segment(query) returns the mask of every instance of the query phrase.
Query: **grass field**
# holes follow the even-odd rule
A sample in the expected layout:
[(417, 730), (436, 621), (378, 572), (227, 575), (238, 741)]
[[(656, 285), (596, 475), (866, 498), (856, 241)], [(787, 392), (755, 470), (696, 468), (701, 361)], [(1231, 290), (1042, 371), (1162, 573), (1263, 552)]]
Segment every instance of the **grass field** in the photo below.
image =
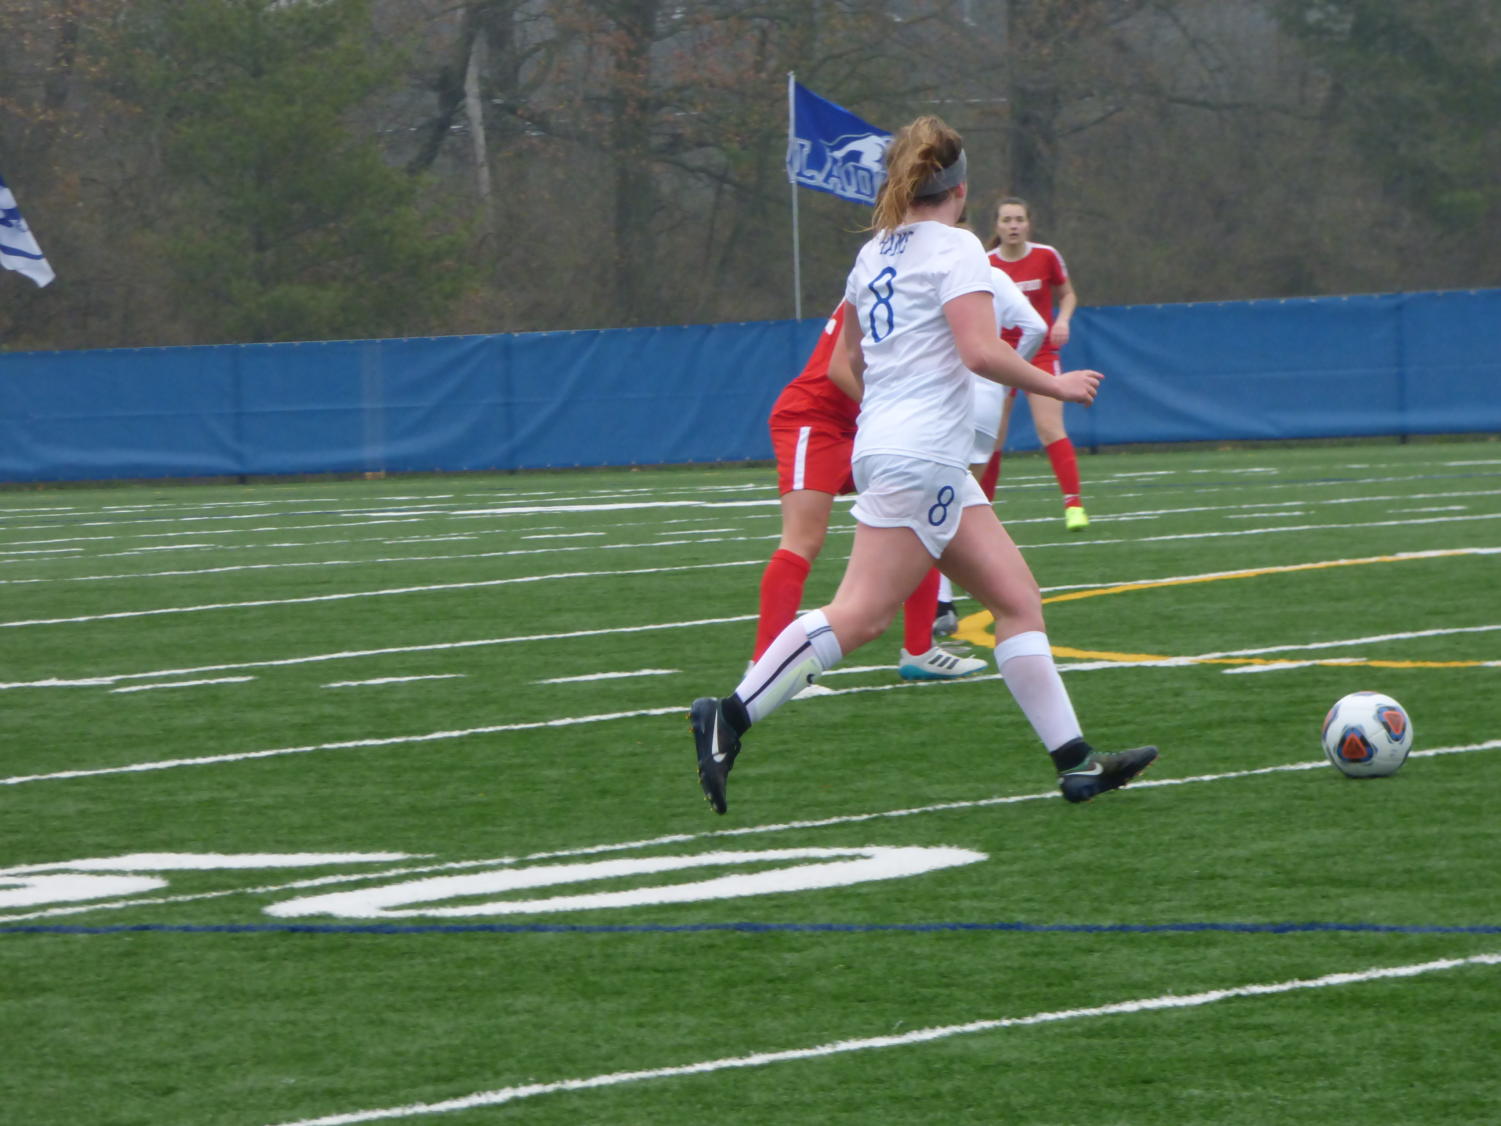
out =
[[(1067, 537), (1044, 459), (1010, 458), (999, 507), (1046, 592), (1050, 637), (1089, 739), (1102, 748), (1157, 742), (1163, 757), (1137, 785), (1077, 808), (1057, 800), (1047, 759), (997, 678), (912, 686), (894, 676), (899, 627), (824, 678), (835, 694), (794, 701), (749, 734), (721, 818), (706, 808), (695, 780), (686, 704), (733, 688), (749, 654), (760, 569), (777, 542), (774, 474), (764, 467), (0, 493), (0, 1120), (11, 1126), (276, 1126), (366, 1122), (760, 1126), (786, 1123), (1389, 1124), (1501, 1122), (1501, 883), (1495, 798), (1501, 775), (1501, 443), (1474, 441), (1104, 454), (1082, 459), (1091, 528)], [(1334, 699), (1357, 688), (1390, 692), (1413, 716), (1417, 751), (1394, 778), (1352, 782), (1323, 762), (1318, 727)], [(850, 541), (842, 506), (806, 603), (831, 595)], [(973, 616), (964, 631), (978, 651), (989, 638)]]

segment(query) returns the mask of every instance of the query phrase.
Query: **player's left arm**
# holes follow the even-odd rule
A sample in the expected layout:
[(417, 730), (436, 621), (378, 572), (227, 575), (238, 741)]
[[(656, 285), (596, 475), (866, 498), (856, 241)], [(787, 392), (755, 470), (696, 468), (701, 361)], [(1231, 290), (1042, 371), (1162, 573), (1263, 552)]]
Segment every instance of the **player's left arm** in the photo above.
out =
[(1007, 276), (997, 270), (995, 304), (998, 329), (1016, 329), (1020, 334), (1014, 349), (1025, 359), (1030, 360), (1040, 349), (1048, 330), (1048, 325), (1026, 297)]
[(1063, 281), (1052, 288), (1056, 309), (1053, 324), (1049, 332), (1049, 341), (1054, 348), (1060, 349), (1068, 342), (1071, 333), (1070, 324), (1072, 316), (1077, 307), (1077, 296), (1070, 278), (1065, 277)]

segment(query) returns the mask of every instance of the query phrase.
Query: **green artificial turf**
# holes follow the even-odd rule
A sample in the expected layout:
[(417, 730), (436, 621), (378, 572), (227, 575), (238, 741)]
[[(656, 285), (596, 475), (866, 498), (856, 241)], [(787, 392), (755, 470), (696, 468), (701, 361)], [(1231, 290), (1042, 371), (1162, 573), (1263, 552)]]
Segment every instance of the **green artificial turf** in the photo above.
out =
[[(1163, 757), (1137, 785), (1082, 807), (1057, 800), (1046, 756), (993, 672), (960, 684), (906, 684), (894, 674), (901, 624), (823, 678), (835, 694), (794, 701), (748, 734), (722, 818), (707, 811), (694, 777), (686, 704), (734, 688), (750, 655), (760, 569), (778, 541), (774, 473), (759, 466), (185, 487), (68, 488), (0, 493), (0, 1030), (0, 1117), (19, 1126), (265, 1126), (316, 1121), (755, 1126), (786, 1123), (1403, 1124), (1496, 1122), (1501, 932), (1492, 794), (1501, 778), (1501, 445), (1478, 441), (1121, 452), (1082, 458), (1090, 528), (1066, 534), (1045, 458), (1008, 457), (998, 508), (1045, 591), (1050, 638), (1087, 736), (1102, 748), (1157, 742)], [(1411, 713), (1417, 752), (1393, 778), (1352, 782), (1322, 762), (1318, 727), (1336, 698), (1362, 688), (1394, 695)], [(828, 861), (804, 850), (964, 849), (974, 862), (814, 890), (777, 889), (777, 874)], [(766, 895), (463, 916), (460, 907), (711, 882), (732, 874), (766, 877)], [(285, 913), (297, 899), (469, 875), (451, 897), (389, 914)], [(849, 548), (851, 520), (841, 504), (805, 595), (810, 608), (831, 596)], [(608, 862), (588, 880), (493, 892), (483, 877)], [(711, 854), (694, 867), (647, 873), (630, 864)], [(964, 631), (983, 655), (982, 622)]]

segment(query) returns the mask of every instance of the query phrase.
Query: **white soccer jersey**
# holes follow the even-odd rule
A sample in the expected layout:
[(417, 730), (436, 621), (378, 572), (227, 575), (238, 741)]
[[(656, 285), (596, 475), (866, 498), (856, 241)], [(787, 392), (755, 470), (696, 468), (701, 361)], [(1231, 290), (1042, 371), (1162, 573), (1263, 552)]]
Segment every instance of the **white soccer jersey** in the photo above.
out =
[(1030, 360), (1039, 349), (1048, 330), (1048, 325), (1016, 283), (1003, 271), (991, 265), (996, 320), (999, 330), (1016, 329), (1021, 335), (1014, 349), (1025, 359)]
[[(994, 303), (998, 330), (1015, 329), (1021, 333), (1015, 348), (1022, 358), (1030, 360), (1038, 351), (1047, 332), (1047, 324), (1034, 308), (1030, 300), (1007, 274), (992, 265), (992, 280), (994, 284)], [(972, 375), (973, 428), (993, 441), (999, 432), (999, 423), (1008, 387), (976, 375)]]
[(846, 299), (857, 314), (865, 363), (864, 390), (852, 458), (874, 453), (894, 454), (966, 468), (971, 443), (972, 375), (963, 365), (942, 307), (950, 300), (977, 290), (994, 294), (991, 269), (979, 240), (969, 231), (928, 219), (877, 235), (861, 249), (847, 282)]

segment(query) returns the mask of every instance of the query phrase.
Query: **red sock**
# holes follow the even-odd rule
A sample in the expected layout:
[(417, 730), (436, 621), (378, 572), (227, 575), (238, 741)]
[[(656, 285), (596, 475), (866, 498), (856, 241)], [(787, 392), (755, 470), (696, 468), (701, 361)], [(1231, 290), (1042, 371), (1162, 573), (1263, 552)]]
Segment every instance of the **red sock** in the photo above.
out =
[(996, 450), (992, 454), (979, 480), (979, 484), (987, 499), (994, 500), (1000, 475), (1002, 451)]
[(1067, 436), (1048, 445), (1045, 450), (1049, 457), (1060, 488), (1064, 496), (1065, 507), (1081, 506), (1081, 485), (1074, 446)]
[(758, 660), (769, 645), (797, 615), (806, 581), (811, 568), (811, 562), (794, 552), (779, 548), (774, 553), (763, 572), (760, 589), (759, 623), (753, 658)]
[(904, 646), (910, 655), (919, 656), (933, 647), (933, 623), (937, 608), (939, 580), (939, 570), (933, 566), (904, 603)]

